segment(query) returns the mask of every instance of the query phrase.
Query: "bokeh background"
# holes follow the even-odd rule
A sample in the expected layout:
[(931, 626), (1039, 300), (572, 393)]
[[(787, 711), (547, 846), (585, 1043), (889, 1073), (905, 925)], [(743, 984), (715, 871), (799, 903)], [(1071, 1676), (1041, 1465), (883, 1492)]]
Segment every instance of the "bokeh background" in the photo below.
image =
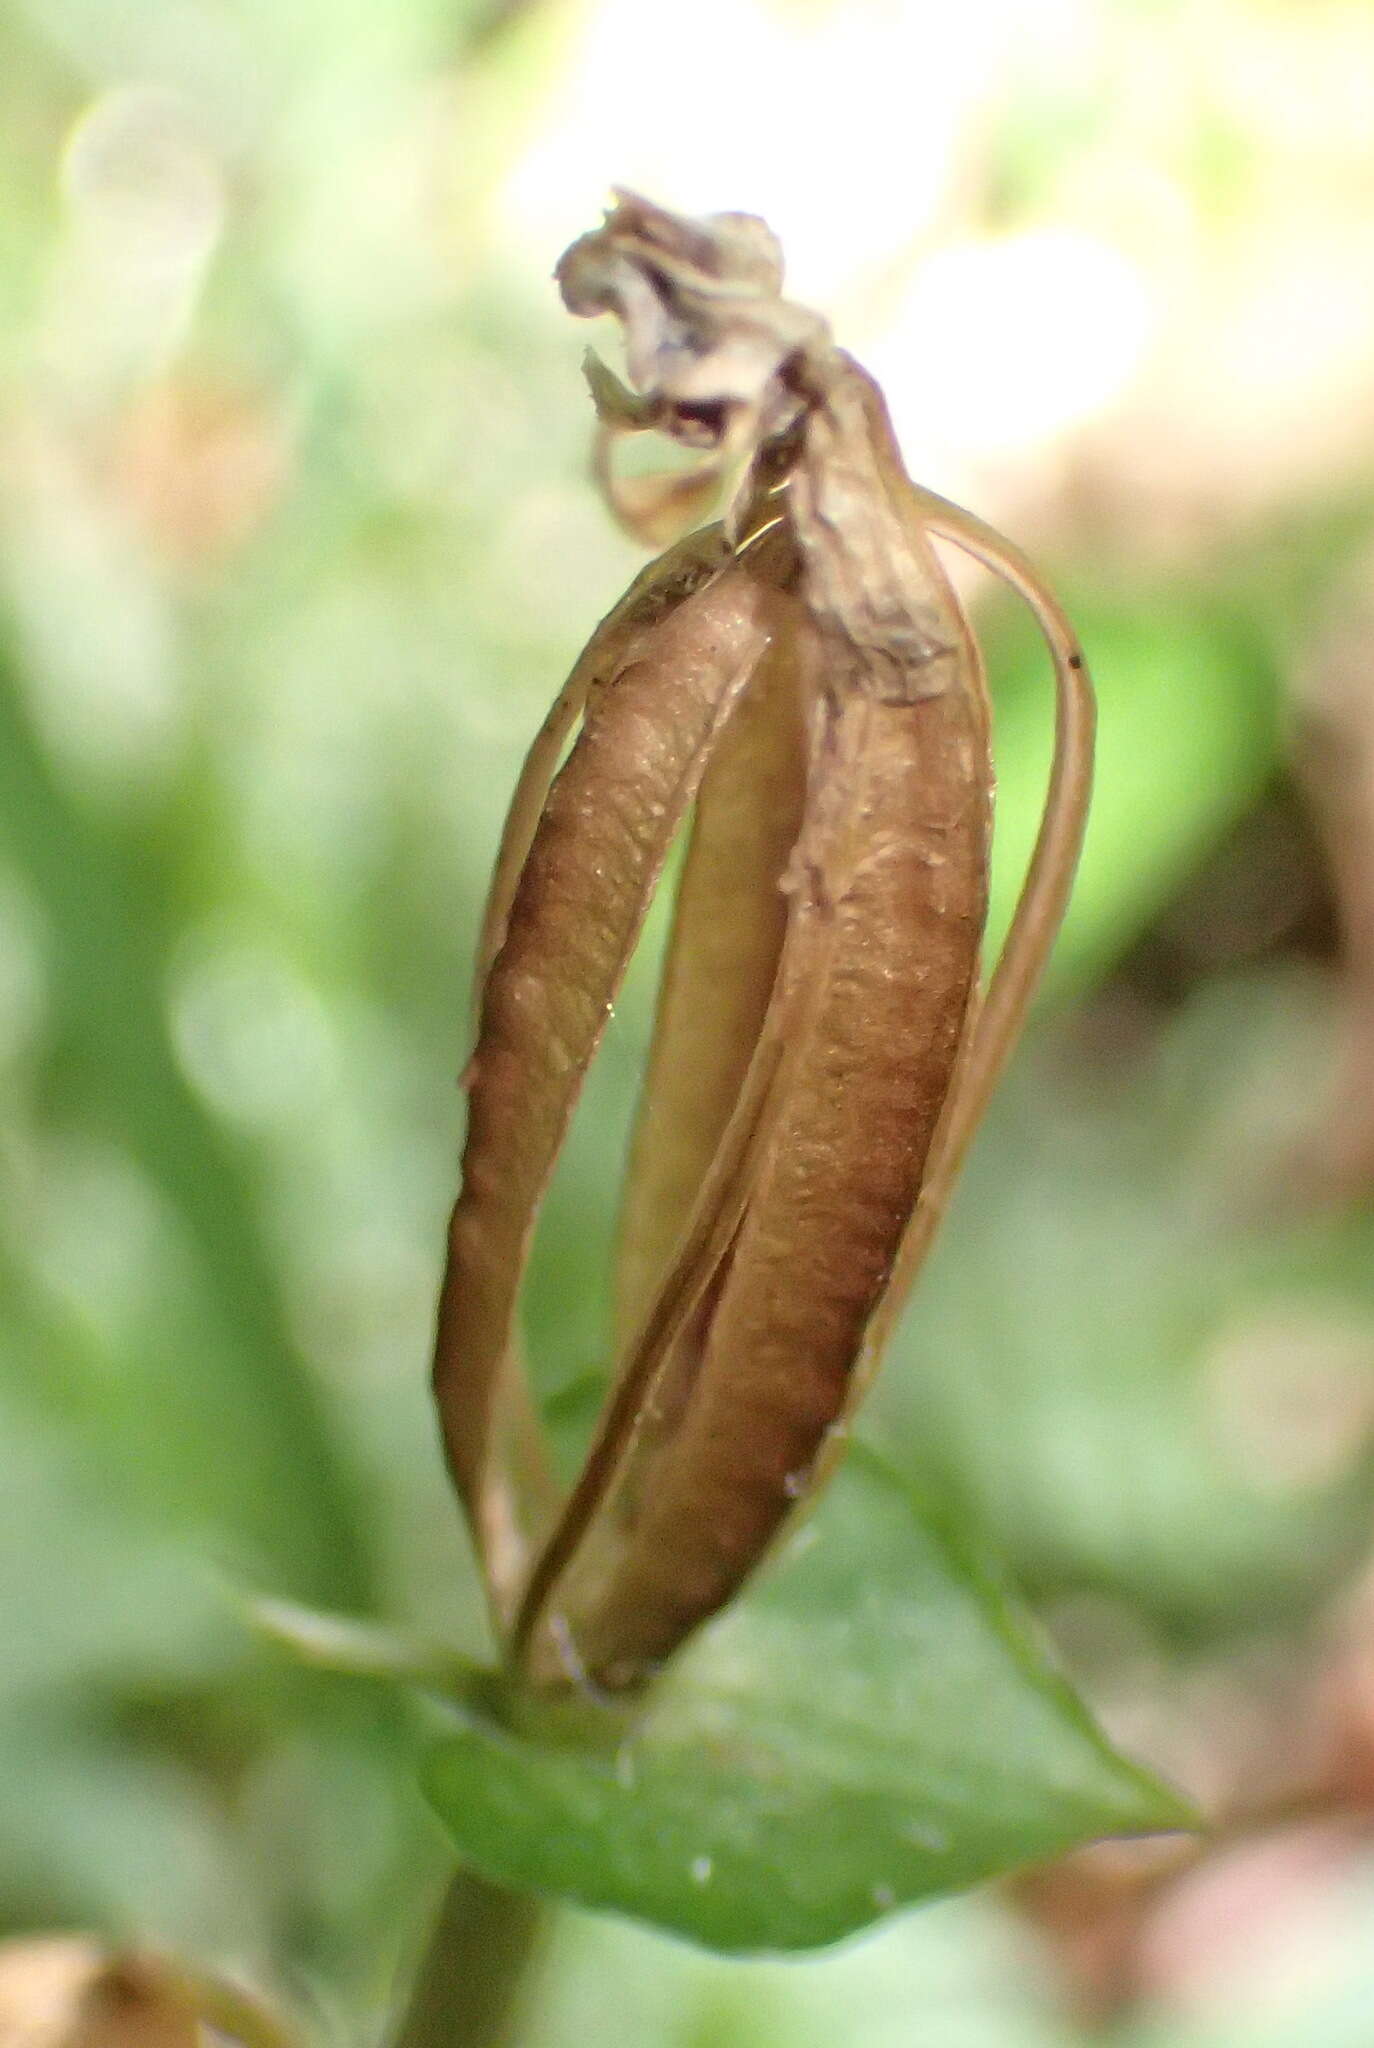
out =
[[(785, 240), (792, 284), (885, 381), (913, 472), (1009, 529), (1056, 576), (1081, 627), (1103, 698), (1100, 788), (1081, 882), (1040, 1019), (995, 1110), (865, 1429), (1003, 1555), (1108, 1726), (1220, 1816), (1214, 1845), (1095, 1852), (1005, 1890), (910, 1915), (830, 1958), (729, 1966), (631, 1928), (565, 1916), (522, 2024), (531, 2045), (616, 2037), (666, 2048), (1066, 2048), (1107, 2037), (1147, 2048), (1362, 2048), (1374, 2034), (1374, 14), (1359, 0), (698, 0), (690, 10), (512, 0), (9, 0), (0, 21), (0, 1912), (6, 1931), (91, 1928), (236, 1968), (303, 2004), (322, 2042), (369, 2044), (445, 1859), (409, 1783), (409, 1732), (381, 1692), (299, 1672), (243, 1625), (242, 1595), (267, 1590), (481, 1644), (468, 1564), (426, 1405), (427, 1340), (461, 1129), (467, 959), (506, 792), (548, 696), (639, 560), (610, 530), (584, 474), (590, 415), (549, 269), (617, 180), (675, 206), (761, 211)], [(595, 1394), (615, 1175), (646, 1034), (653, 943), (636, 965), (543, 1225), (528, 1314), (546, 1395), (571, 1430)], [(998, 692), (1004, 906), (1034, 825), (1049, 731), (1045, 661), (1014, 607), (976, 591)]]

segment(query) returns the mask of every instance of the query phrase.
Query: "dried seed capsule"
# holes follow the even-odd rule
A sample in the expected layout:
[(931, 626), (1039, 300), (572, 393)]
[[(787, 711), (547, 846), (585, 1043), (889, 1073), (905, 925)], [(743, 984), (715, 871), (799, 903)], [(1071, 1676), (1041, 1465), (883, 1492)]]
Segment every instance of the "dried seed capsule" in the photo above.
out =
[[(931, 1236), (968, 1138), (1009, 1050), (1065, 901), (1087, 801), (1092, 707), (1081, 659), (1056, 605), (1008, 543), (906, 478), (879, 392), (812, 315), (780, 299), (781, 262), (766, 229), (737, 215), (691, 223), (622, 194), (604, 227), (573, 246), (559, 272), (572, 309), (620, 314), (635, 391), (594, 372), (607, 496), (629, 524), (653, 533), (731, 456), (750, 464), (723, 526), (668, 552), (594, 638), (535, 745), (504, 836), (478, 960), (482, 999), (465, 1164), (441, 1311), (436, 1380), (450, 1458), (473, 1523), (497, 1619), (533, 1683), (634, 1684), (731, 1595), (821, 1475)], [(556, 1516), (512, 1331), (537, 1206), (672, 834), (696, 801), (624, 1208), (617, 1275), (619, 1364), (601, 1427), (568, 1502)], [(992, 783), (986, 696), (976, 644), (930, 541), (935, 532), (978, 554), (1029, 599), (1051, 644), (1059, 687), (1056, 761), (1040, 837), (1012, 932), (980, 1009), (977, 966), (986, 906)], [(708, 455), (695, 480), (619, 487), (608, 462), (613, 437), (653, 427)], [(545, 799), (548, 777), (577, 716), (583, 729)]]

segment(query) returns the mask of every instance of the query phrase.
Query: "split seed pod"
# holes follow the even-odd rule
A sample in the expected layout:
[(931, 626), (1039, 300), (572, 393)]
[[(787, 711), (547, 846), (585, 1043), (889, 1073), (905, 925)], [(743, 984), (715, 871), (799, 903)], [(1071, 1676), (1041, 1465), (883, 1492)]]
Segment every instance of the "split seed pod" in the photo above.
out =
[[(910, 482), (879, 390), (815, 316), (782, 299), (780, 253), (763, 223), (735, 214), (688, 221), (620, 193), (604, 225), (568, 250), (557, 273), (569, 309), (623, 321), (631, 389), (595, 364), (599, 477), (621, 521), (655, 541), (739, 463), (744, 473), (723, 522), (680, 540), (646, 570), (592, 638), (530, 752), (507, 822), (478, 953), (478, 1042), (468, 1072), (469, 1128), (439, 1318), (435, 1385), (446, 1445), (504, 1642), (529, 1683), (621, 1689), (645, 1677), (734, 1592), (827, 1472), (938, 1222), (963, 1153), (1012, 1045), (1065, 904), (1087, 813), (1093, 706), (1082, 660), (1062, 613), (1016, 549), (969, 514)], [(540, 1203), (671, 844), (691, 824), (622, 1209), (616, 1273), (616, 1365), (599, 1431), (570, 1497), (559, 1499), (519, 1354), (518, 1299)], [(951, 540), (1003, 576), (1030, 604), (1050, 645), (1057, 681), (1056, 752), (1041, 830), (1011, 932), (985, 991), (979, 989), (994, 790), (987, 697), (977, 645), (932, 541)], [(618, 478), (611, 457), (620, 435), (655, 430), (703, 453), (700, 466), (661, 481)]]

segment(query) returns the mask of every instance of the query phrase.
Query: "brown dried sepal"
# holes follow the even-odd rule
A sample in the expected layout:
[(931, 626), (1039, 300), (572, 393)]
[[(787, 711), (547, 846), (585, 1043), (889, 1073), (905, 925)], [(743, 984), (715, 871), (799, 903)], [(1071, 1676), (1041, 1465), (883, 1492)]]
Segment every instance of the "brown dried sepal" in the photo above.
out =
[[(744, 472), (722, 527), (668, 554), (591, 644), (531, 756), (504, 843), (482, 945), (484, 981), (464, 1172), (441, 1311), (436, 1383), (451, 1461), (476, 1534), (498, 1623), (529, 1680), (620, 1688), (642, 1679), (737, 1589), (824, 1470), (933, 1230), (969, 1135), (1009, 1049), (1064, 903), (1086, 805), (1092, 717), (1081, 658), (1053, 601), (1006, 542), (906, 478), (880, 393), (814, 316), (781, 300), (777, 247), (761, 224), (736, 215), (690, 222), (622, 194), (603, 226), (568, 251), (558, 277), (574, 312), (615, 311), (625, 324), (632, 390), (592, 372), (604, 436), (653, 427)], [(616, 1367), (603, 1423), (568, 1502), (554, 1508), (513, 1338), (517, 1299), (538, 1205), (673, 833), (696, 807), (622, 1217)], [(930, 539), (937, 531), (990, 563), (1029, 599), (1051, 643), (1059, 688), (1058, 749), (1044, 823), (1014, 930), (980, 1008), (978, 962), (986, 906), (993, 782), (986, 697), (977, 646)], [(558, 748), (579, 711), (583, 729), (535, 817)]]

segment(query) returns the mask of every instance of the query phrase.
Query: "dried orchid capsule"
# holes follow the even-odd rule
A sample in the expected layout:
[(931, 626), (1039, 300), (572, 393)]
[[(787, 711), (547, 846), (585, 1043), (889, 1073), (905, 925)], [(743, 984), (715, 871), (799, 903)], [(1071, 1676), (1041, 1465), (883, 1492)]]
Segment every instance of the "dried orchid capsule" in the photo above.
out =
[[(880, 393), (815, 316), (781, 299), (781, 258), (763, 224), (735, 214), (691, 222), (622, 193), (602, 227), (572, 246), (558, 273), (573, 312), (614, 312), (624, 323), (631, 390), (597, 365), (598, 472), (621, 519), (654, 538), (734, 461), (746, 466), (722, 525), (681, 542), (649, 570), (592, 640), (532, 752), (504, 838), (479, 956), (480, 1011), (464, 1169), (440, 1316), (436, 1387), (450, 1460), (474, 1530), (498, 1625), (530, 1682), (634, 1685), (734, 1592), (824, 1473), (938, 1221), (962, 1153), (1010, 1048), (1066, 900), (1086, 810), (1093, 716), (1083, 663), (1060, 611), (1009, 543), (906, 478)], [(515, 1340), (518, 1294), (539, 1202), (671, 840), (692, 811), (691, 828), (623, 1208), (616, 1274), (618, 1363), (601, 1426), (569, 1500), (557, 1503)], [(931, 538), (953, 539), (1007, 578), (1032, 605), (1051, 645), (1058, 686), (1056, 760), (1037, 849), (997, 972), (979, 996), (994, 784), (979, 650)], [(618, 480), (611, 457), (619, 435), (654, 429), (705, 453), (701, 467), (664, 482)], [(561, 746), (579, 716), (579, 736), (549, 786)]]

